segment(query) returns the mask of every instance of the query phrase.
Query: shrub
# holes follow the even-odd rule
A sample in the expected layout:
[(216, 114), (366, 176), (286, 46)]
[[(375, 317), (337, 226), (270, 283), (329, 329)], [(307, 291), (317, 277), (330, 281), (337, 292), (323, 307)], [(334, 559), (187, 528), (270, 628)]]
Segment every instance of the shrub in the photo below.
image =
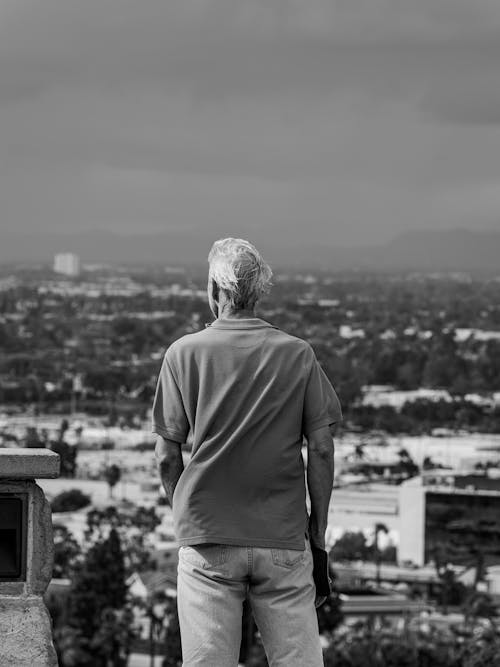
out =
[(91, 497), (78, 489), (72, 489), (70, 490), (61, 492), (52, 500), (51, 507), (53, 512), (66, 512), (75, 511), (87, 506), (91, 503)]
[(375, 633), (371, 627), (361, 624), (356, 628), (351, 628), (347, 633), (334, 635), (330, 644), (324, 653), (324, 667), (496, 667), (500, 664), (498, 660), (500, 653), (500, 637), (493, 629), (481, 635), (475, 634), (467, 637), (436, 629), (425, 635), (419, 632), (407, 629), (403, 632), (394, 628), (380, 628)]

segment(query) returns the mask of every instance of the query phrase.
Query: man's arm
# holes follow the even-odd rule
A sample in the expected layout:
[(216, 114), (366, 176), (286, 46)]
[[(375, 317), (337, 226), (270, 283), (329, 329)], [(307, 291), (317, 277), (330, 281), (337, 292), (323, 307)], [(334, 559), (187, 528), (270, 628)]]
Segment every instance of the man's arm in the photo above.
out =
[(311, 509), (309, 525), (311, 544), (321, 549), (325, 549), (325, 536), (328, 519), (328, 509), (333, 487), (334, 469), (334, 444), (332, 434), (329, 427), (325, 426), (310, 433), (307, 439), (307, 482), (311, 504)]
[(175, 441), (164, 438), (158, 435), (155, 448), (155, 455), (159, 468), (161, 481), (164, 488), (171, 507), (173, 506), (173, 497), (175, 488), (180, 477), (184, 469), (184, 465), (182, 455), (181, 444)]

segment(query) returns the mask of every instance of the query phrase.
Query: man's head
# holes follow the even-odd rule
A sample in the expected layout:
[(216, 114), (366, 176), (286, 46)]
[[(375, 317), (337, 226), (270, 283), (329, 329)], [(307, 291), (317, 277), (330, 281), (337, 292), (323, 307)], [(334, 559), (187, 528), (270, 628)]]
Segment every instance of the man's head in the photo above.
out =
[(257, 302), (261, 296), (269, 291), (271, 283), (272, 271), (255, 247), (247, 241), (242, 239), (227, 238), (216, 241), (213, 245), (208, 256), (209, 266), (209, 273), (208, 294), (211, 310), (216, 317), (220, 315), (219, 306), (223, 300), (229, 311), (253, 311)]

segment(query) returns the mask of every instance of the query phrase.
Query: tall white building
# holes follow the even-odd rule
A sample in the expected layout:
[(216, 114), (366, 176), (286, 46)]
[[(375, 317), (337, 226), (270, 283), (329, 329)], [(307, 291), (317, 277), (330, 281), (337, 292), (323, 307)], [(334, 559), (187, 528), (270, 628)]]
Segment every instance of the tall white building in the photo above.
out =
[(75, 277), (80, 274), (80, 260), (79, 256), (73, 253), (57, 253), (54, 258), (54, 265), (53, 267), (55, 272), (69, 276)]

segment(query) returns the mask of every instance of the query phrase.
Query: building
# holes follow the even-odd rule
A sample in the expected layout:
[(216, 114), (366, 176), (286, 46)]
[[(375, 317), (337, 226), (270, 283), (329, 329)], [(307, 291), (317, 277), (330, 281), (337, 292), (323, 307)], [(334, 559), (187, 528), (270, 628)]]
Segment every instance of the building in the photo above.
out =
[(53, 268), (54, 272), (72, 277), (77, 277), (80, 273), (80, 259), (78, 255), (71, 253), (59, 253), (55, 255)]
[(397, 546), (398, 562), (420, 567), (434, 563), (437, 559), (444, 565), (448, 563), (464, 568), (500, 566), (500, 479), (483, 474), (466, 474), (444, 469), (429, 471), (420, 476), (409, 479), (398, 485), (375, 483), (354, 484), (334, 489), (328, 515), (327, 542), (328, 549), (346, 531), (362, 531), (368, 538), (373, 538), (376, 524), (382, 524), (388, 529), (388, 539)]
[(400, 528), (399, 509), (399, 500), (400, 486), (378, 483), (352, 484), (342, 488), (334, 488), (328, 514), (328, 524), (326, 538), (327, 548), (331, 547), (338, 538), (346, 531), (361, 531), (366, 534), (372, 533), (377, 523), (384, 524), (388, 529), (390, 537), (397, 543), (399, 539)]
[(403, 483), (400, 487), (398, 515), (400, 527), (398, 560), (411, 562), (419, 566), (435, 561), (468, 567), (486, 568), (500, 563), (500, 480), (486, 475), (452, 473), (436, 470), (422, 477), (417, 477)]

